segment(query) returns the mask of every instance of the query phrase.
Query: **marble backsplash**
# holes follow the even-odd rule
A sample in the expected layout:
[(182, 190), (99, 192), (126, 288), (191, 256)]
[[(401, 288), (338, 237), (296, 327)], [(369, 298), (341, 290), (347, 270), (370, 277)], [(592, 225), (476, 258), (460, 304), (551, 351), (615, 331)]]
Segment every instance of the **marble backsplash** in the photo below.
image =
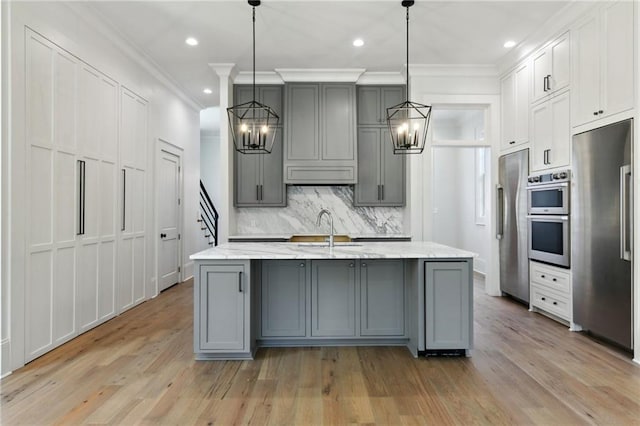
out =
[(236, 208), (236, 235), (328, 233), (329, 229), (329, 221), (324, 217), (320, 227), (316, 227), (316, 219), (319, 212), (322, 208), (328, 209), (332, 214), (336, 234), (364, 235), (369, 234), (402, 234), (404, 230), (403, 225), (404, 207), (353, 207), (353, 186), (345, 185), (341, 186), (287, 186), (288, 203), (286, 208)]

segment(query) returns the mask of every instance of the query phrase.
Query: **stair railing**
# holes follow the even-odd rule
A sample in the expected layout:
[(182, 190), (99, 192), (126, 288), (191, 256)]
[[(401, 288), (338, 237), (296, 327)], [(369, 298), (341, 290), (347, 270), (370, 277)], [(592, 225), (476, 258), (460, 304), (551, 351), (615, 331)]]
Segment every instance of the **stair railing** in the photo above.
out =
[(216, 246), (218, 245), (218, 225), (219, 215), (202, 181), (200, 181), (200, 222), (204, 225), (206, 230), (209, 232), (208, 237), (213, 237), (213, 243), (211, 242), (208, 244)]

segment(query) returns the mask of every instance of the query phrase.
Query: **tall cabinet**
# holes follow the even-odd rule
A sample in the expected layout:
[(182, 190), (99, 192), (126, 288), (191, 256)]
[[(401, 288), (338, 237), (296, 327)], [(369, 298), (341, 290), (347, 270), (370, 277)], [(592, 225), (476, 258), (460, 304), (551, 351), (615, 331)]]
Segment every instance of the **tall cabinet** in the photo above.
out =
[[(124, 89), (117, 82), (38, 34), (27, 29), (25, 33), (26, 68), (25, 73), (25, 127), (27, 154), (26, 169), (26, 223), (30, 225), (26, 233), (25, 320), (25, 363), (35, 358), (83, 332), (111, 318), (132, 304), (120, 305), (122, 275), (127, 269), (120, 210), (125, 191), (119, 170), (130, 166), (137, 171), (126, 181), (135, 183), (126, 189), (129, 198), (129, 219), (137, 218), (134, 226), (137, 242), (131, 243), (131, 257), (136, 256), (138, 266), (130, 281), (140, 289), (132, 292), (138, 301), (144, 299), (144, 207), (146, 150), (146, 103), (131, 93), (137, 105), (132, 111), (125, 108)], [(129, 163), (124, 156), (128, 149), (136, 151), (136, 161)], [(135, 128), (133, 139), (127, 139), (128, 128)]]
[(354, 195), (354, 206), (405, 206), (406, 170), (406, 156), (394, 154), (392, 145), (386, 121), (386, 108), (403, 102), (405, 90), (403, 86), (359, 86), (357, 90), (358, 126), (358, 182), (355, 186)]
[[(282, 99), (283, 85), (262, 85), (256, 87), (255, 95), (257, 100), (273, 108), (280, 118), (279, 125), (275, 130), (276, 134), (272, 152), (267, 154), (242, 154), (235, 152), (234, 206), (239, 207), (281, 207), (286, 206), (286, 189), (283, 178), (283, 122)], [(253, 86), (237, 85), (235, 89), (235, 102), (239, 104), (249, 102), (253, 99)]]

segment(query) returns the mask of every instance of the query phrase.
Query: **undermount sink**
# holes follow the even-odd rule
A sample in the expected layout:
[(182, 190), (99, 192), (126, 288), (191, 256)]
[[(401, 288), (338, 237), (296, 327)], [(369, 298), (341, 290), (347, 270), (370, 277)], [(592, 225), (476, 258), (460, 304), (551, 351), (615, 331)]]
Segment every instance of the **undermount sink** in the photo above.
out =
[[(329, 248), (329, 243), (327, 242), (299, 242), (296, 246), (303, 247), (316, 247)], [(345, 242), (336, 242), (333, 247), (353, 247), (361, 246), (363, 245), (359, 243)]]
[[(290, 237), (289, 242), (293, 242), (304, 243), (302, 242), (311, 243), (323, 243), (328, 241), (329, 234), (306, 234), (304, 235), (294, 235)], [(352, 242), (351, 237), (347, 235), (334, 235), (334, 242)]]

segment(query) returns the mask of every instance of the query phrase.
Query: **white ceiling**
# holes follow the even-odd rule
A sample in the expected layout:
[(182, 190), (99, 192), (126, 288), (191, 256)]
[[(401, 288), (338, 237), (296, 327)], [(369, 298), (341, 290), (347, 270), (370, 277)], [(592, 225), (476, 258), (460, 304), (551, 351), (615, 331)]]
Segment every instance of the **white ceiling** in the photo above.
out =
[[(397, 0), (358, 1), (265, 0), (256, 10), (256, 71), (271, 71), (276, 68), (364, 68), (368, 71), (399, 72), (405, 62), (405, 10)], [(218, 105), (218, 79), (208, 63), (234, 63), (239, 71), (251, 71), (251, 8), (245, 0), (224, 1), (101, 1), (91, 2), (93, 8), (105, 21), (161, 68), (190, 97), (205, 107)], [(566, 5), (570, 1), (422, 1), (418, 0), (410, 10), (410, 64), (495, 64), (508, 52), (502, 45), (508, 38), (520, 42)], [(201, 42), (195, 47), (188, 47), (184, 41), (188, 36), (195, 36)], [(353, 47), (352, 42), (358, 36), (366, 42), (362, 48)], [(204, 87), (213, 88), (213, 94), (205, 95), (202, 91)]]

